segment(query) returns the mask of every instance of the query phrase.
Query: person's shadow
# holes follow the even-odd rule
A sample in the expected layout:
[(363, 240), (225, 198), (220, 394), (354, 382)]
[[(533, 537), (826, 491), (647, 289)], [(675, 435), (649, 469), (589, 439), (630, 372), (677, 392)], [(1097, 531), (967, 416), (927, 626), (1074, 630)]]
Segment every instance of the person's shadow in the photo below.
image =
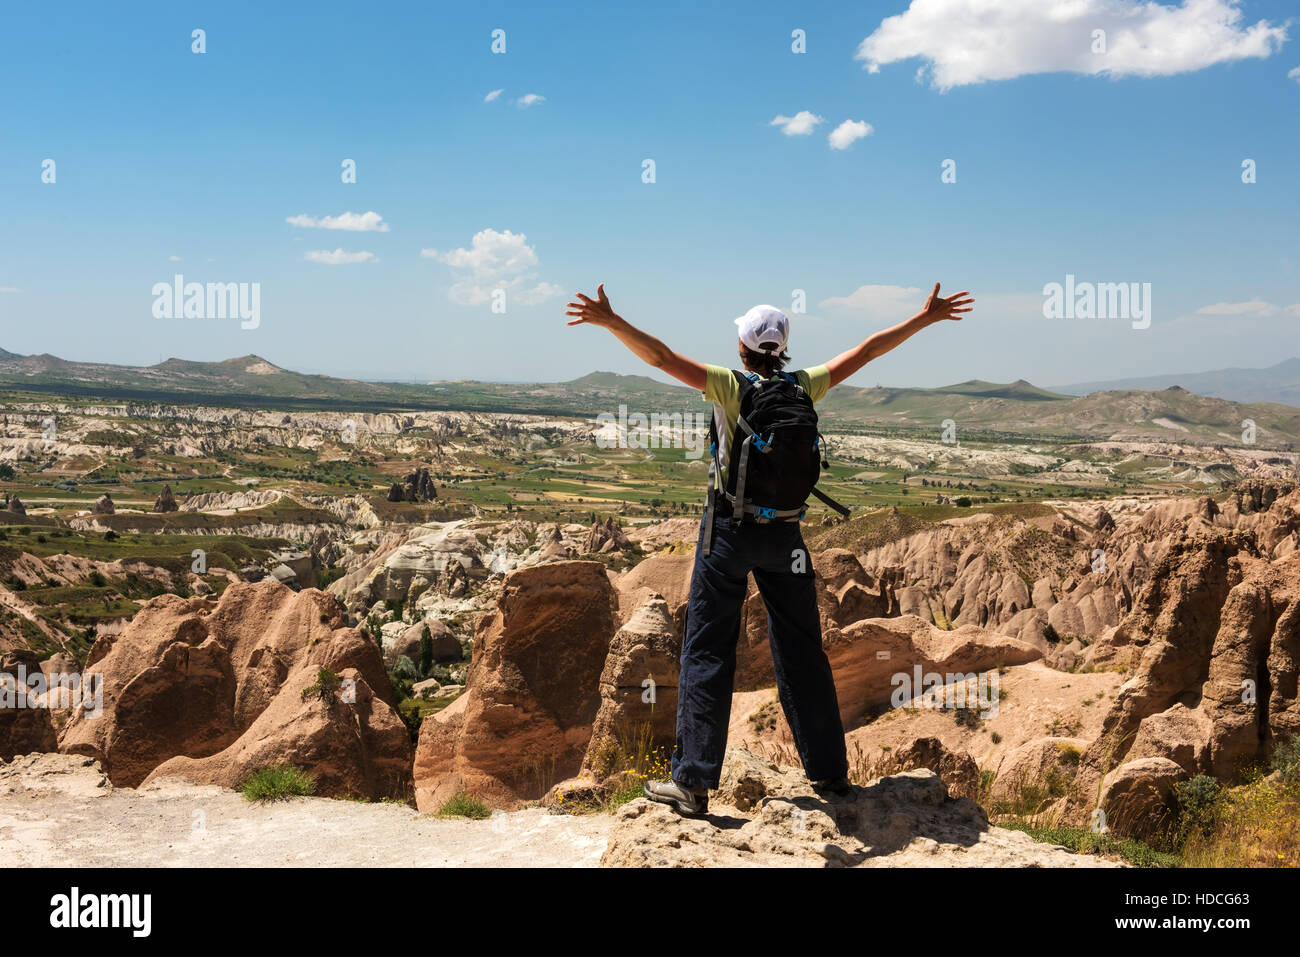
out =
[[(831, 866), (855, 866), (872, 859), (898, 853), (918, 839), (928, 839), (938, 844), (966, 848), (976, 845), (991, 826), (982, 810), (967, 798), (948, 798), (939, 806), (920, 804), (907, 817), (907, 825), (891, 823), (895, 802), (884, 794), (872, 795), (874, 789), (895, 786), (882, 779), (867, 786), (855, 786), (844, 797), (831, 799), (815, 795), (770, 795), (761, 800), (786, 802), (802, 813), (821, 812), (833, 822), (835, 830), (846, 839), (844, 845), (829, 843), (818, 850)], [(721, 830), (738, 830), (754, 819), (726, 814), (709, 813), (702, 818)], [(966, 801), (972, 806), (962, 814), (955, 805)], [(926, 806), (936, 813), (923, 813)]]

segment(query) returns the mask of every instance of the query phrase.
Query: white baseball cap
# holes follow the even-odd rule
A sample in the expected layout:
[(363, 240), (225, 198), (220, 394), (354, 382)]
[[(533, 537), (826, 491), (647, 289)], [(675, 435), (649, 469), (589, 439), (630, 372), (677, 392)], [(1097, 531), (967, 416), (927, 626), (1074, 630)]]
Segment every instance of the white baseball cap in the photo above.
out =
[[(734, 321), (739, 330), (739, 338), (745, 346), (754, 351), (778, 354), (785, 350), (789, 336), (789, 321), (785, 314), (771, 305), (756, 305)], [(762, 349), (763, 344), (770, 344), (768, 349)], [(775, 348), (770, 347), (775, 342)]]

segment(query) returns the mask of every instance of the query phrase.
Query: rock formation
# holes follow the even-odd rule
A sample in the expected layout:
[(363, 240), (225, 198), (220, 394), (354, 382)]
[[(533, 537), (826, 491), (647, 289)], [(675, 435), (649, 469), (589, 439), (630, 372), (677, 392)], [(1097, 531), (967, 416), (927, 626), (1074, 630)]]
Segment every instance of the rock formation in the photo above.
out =
[(437, 662), (459, 661), (464, 653), (460, 642), (443, 623), (435, 618), (394, 629), (397, 633), (392, 640), (388, 639), (388, 626), (385, 626), (384, 651), (385, 664), (390, 668), (404, 655), (418, 665), (420, 661), (420, 645), (422, 637), (427, 632), (432, 642), (433, 660)]
[(18, 687), (11, 677), (0, 676), (0, 761), (9, 761), (18, 755), (55, 751), (59, 747), (50, 709), (42, 706), (26, 689)]
[(11, 513), (19, 515), (26, 515), (26, 508), (19, 498), (16, 494), (10, 494), (8, 498), (7, 510)]
[(115, 506), (109, 494), (105, 492), (94, 504), (91, 510), (92, 514), (99, 515), (110, 515), (115, 514)]
[(40, 693), (44, 687), (44, 676), (38, 655), (28, 649), (16, 648), (0, 653), (0, 760), (10, 761), (17, 755), (57, 750), (57, 739), (51, 713)]
[(628, 538), (616, 520), (612, 516), (602, 521), (598, 521), (593, 524), (587, 535), (583, 550), (585, 554), (596, 554), (622, 551), (633, 548), (633, 544)]
[(161, 492), (157, 497), (152, 510), (157, 513), (164, 513), (175, 512), (179, 510), (179, 506), (174, 497), (169, 485), (165, 484)]
[[(218, 601), (165, 595), (145, 603), (121, 635), (97, 639), (89, 654), (83, 677), (102, 685), (102, 709), (97, 715), (84, 706), (73, 713), (61, 735), (61, 750), (98, 759), (115, 785), (135, 786), (155, 774), (180, 774), (197, 781), (233, 786), (264, 764), (289, 763), (317, 776), (317, 793), (328, 795), (401, 796), (409, 791), (410, 746), (404, 725), (397, 714), (377, 647), (346, 623), (334, 598), (314, 589), (296, 593), (271, 580), (255, 584), (232, 583)], [(326, 686), (314, 697), (302, 693), (314, 684)]]
[(1089, 811), (1099, 788), (1110, 825), (1137, 834), (1151, 833), (1162, 820), (1172, 782), (1202, 773), (1228, 781), (1250, 764), (1265, 762), (1274, 743), (1300, 735), (1300, 698), (1297, 694), (1300, 646), (1300, 552), (1269, 562), (1258, 555), (1255, 536), (1232, 533), (1191, 538), (1175, 544), (1158, 566), (1130, 616), (1112, 633), (1087, 649), (1083, 661), (1090, 666), (1126, 667), (1132, 674), (1109, 711), (1099, 737), (1087, 748), (1074, 785), (1072, 806), (1078, 818)]
[(466, 694), (422, 723), (415, 759), (416, 800), (422, 810), (434, 809), (460, 791), (501, 807), (520, 799), (539, 799), (554, 783), (574, 775), (580, 769), (600, 702), (600, 681), (614, 629), (614, 593), (603, 564), (596, 562), (560, 562), (517, 570), (504, 580), (495, 611), (478, 621)]
[(403, 481), (393, 483), (389, 490), (387, 498), (389, 502), (426, 502), (437, 498), (437, 493), (428, 469), (421, 466), (405, 477)]
[(656, 595), (639, 607), (613, 637), (599, 682), (600, 701), (582, 768), (582, 774), (600, 780), (619, 769), (617, 761), (631, 752), (655, 754), (665, 761), (671, 753), (675, 737), (680, 644), (665, 601)]

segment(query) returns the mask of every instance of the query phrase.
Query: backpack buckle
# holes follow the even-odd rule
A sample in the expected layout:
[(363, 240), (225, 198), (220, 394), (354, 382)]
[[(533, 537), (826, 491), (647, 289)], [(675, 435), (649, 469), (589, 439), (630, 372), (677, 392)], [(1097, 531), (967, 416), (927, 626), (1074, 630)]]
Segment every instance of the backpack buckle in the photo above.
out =
[(756, 506), (754, 508), (756, 517), (758, 518), (771, 520), (775, 518), (777, 514), (777, 509), (768, 507)]

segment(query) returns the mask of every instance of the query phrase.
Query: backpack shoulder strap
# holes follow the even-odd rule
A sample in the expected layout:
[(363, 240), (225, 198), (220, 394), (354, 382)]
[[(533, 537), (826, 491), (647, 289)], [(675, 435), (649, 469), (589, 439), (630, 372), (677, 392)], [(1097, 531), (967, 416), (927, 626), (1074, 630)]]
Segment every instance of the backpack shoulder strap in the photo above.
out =
[(761, 381), (756, 374), (748, 374), (739, 370), (732, 369), (732, 374), (738, 383), (742, 400), (747, 392), (755, 386), (757, 382)]

